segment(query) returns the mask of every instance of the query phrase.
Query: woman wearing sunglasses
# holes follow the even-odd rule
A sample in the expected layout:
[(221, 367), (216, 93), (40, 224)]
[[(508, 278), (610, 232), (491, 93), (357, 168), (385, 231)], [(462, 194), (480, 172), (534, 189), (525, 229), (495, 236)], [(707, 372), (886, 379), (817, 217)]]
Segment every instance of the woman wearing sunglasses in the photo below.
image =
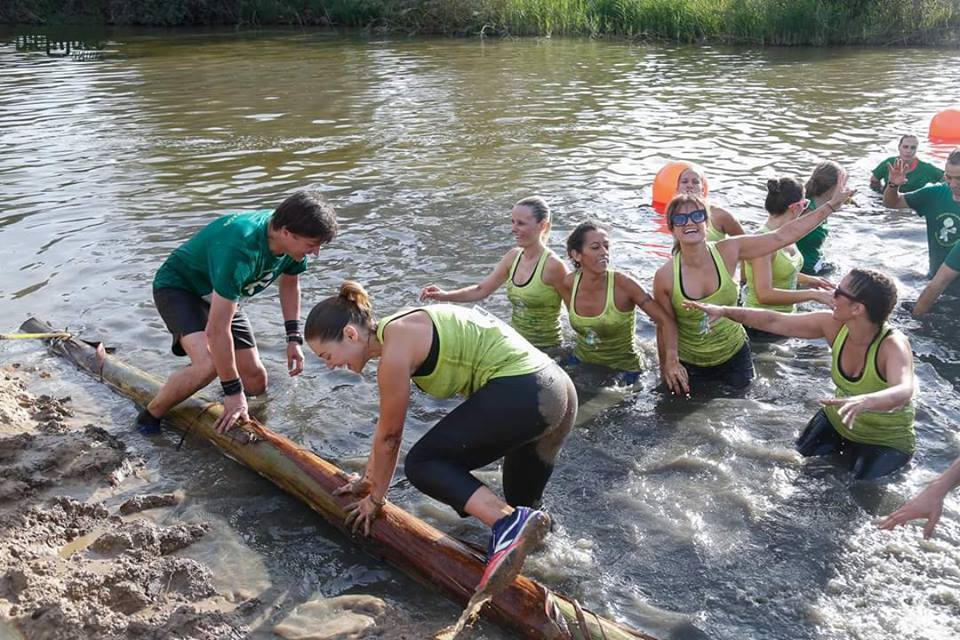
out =
[[(747, 284), (745, 306), (752, 308), (763, 308), (788, 313), (795, 312), (797, 303), (812, 301), (831, 306), (833, 285), (824, 279), (800, 273), (804, 260), (796, 245), (792, 243), (772, 253), (756, 258), (745, 263), (745, 273)], [(768, 215), (766, 223), (760, 228), (759, 233), (772, 232), (797, 219), (806, 209), (807, 201), (803, 196), (803, 185), (795, 178), (768, 179), (765, 205)], [(751, 338), (767, 338), (762, 332), (749, 332)], [(799, 289), (800, 284), (807, 288)]]
[[(717, 241), (727, 237), (743, 235), (744, 231), (738, 220), (728, 211), (718, 206), (710, 205), (708, 209), (708, 217), (706, 229), (707, 241)], [(699, 195), (706, 200), (707, 196), (705, 192), (706, 182), (705, 177), (698, 168), (691, 167), (686, 169), (678, 176), (677, 194), (692, 194)]]
[(577, 226), (567, 237), (567, 252), (576, 270), (565, 277), (561, 292), (568, 309), (570, 324), (576, 334), (575, 346), (570, 361), (575, 364), (581, 362), (603, 366), (622, 372), (618, 381), (629, 386), (635, 383), (641, 371), (640, 358), (635, 345), (636, 308), (643, 310), (657, 325), (661, 376), (672, 393), (685, 394), (689, 393), (686, 374), (678, 359), (676, 323), (633, 277), (609, 268), (610, 244), (607, 230), (594, 221), (585, 221)]
[(834, 291), (834, 310), (799, 314), (787, 314), (766, 310), (720, 306), (692, 301), (685, 302), (686, 309), (705, 314), (709, 323), (734, 322), (784, 336), (826, 340), (832, 350), (832, 378), (836, 388), (834, 397), (822, 399), (823, 407), (812, 418), (797, 441), (797, 450), (804, 456), (838, 455), (857, 479), (876, 479), (898, 470), (909, 461), (915, 449), (913, 396), (915, 391), (912, 351), (907, 336), (889, 327), (887, 320), (897, 301), (896, 286), (890, 278), (877, 271), (857, 268), (852, 270)]
[(542, 197), (532, 196), (516, 202), (511, 213), (511, 227), (517, 246), (507, 252), (488, 276), (477, 284), (447, 292), (432, 283), (421, 290), (420, 301), (433, 300), (443, 302), (473, 302), (485, 299), (506, 282), (507, 296), (512, 306), (511, 325), (533, 345), (541, 349), (558, 346), (561, 341), (560, 313), (561, 297), (557, 290), (569, 270), (555, 253), (546, 246), (545, 241), (551, 227), (551, 211)]
[(835, 197), (809, 215), (803, 216), (768, 233), (730, 237), (715, 243), (706, 241), (707, 204), (699, 195), (678, 195), (667, 205), (666, 214), (668, 226), (674, 238), (674, 257), (657, 271), (654, 281), (655, 298), (668, 313), (676, 318), (679, 336), (679, 358), (688, 374), (692, 390), (706, 383), (716, 383), (735, 388), (747, 387), (754, 375), (746, 333), (742, 326), (729, 320), (723, 320), (709, 327), (702, 312), (684, 307), (683, 303), (688, 300), (723, 305), (736, 305), (738, 289), (733, 277), (737, 262), (767, 255), (793, 243), (814, 228), (841, 205), (854, 192), (841, 189)]

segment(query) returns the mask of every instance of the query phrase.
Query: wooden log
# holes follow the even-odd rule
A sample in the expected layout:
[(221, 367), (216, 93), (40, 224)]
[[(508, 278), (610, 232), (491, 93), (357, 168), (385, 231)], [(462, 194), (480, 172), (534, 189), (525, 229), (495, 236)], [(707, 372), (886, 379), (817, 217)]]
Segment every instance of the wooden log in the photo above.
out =
[[(301, 500), (346, 535), (350, 535), (344, 524), (344, 509), (350, 499), (332, 496), (333, 490), (344, 484), (347, 475), (334, 465), (254, 421), (220, 435), (212, 426), (222, 413), (223, 405), (193, 396), (173, 409), (164, 419), (193, 436), (209, 441), (228, 457), (250, 468)], [(372, 526), (369, 538), (351, 538), (377, 557), (381, 557), (420, 583), (437, 588), (458, 603), (465, 605), (473, 593), (483, 571), (485, 558), (465, 545), (388, 502)], [(613, 640), (654, 640), (652, 637), (582, 609), (579, 604), (523, 576), (518, 576), (509, 587), (495, 596), (481, 611), (482, 616), (532, 639)], [(100, 345), (68, 337), (49, 341), (52, 349), (143, 407), (159, 390), (162, 381), (106, 353)], [(20, 329), (25, 332), (40, 333), (53, 331), (44, 323), (30, 318)]]

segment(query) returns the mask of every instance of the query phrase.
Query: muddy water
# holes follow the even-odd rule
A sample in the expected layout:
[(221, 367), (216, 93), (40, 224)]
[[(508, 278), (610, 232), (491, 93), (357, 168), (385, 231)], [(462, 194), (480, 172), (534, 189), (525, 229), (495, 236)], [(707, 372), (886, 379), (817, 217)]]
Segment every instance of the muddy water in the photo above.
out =
[[(303, 279), (306, 306), (326, 295), (346, 276), (364, 281), (382, 312), (413, 303), (422, 284), (463, 285), (481, 279), (509, 247), (508, 205), (531, 192), (545, 195), (556, 211), (553, 245), (588, 214), (612, 226), (615, 263), (648, 283), (670, 247), (648, 205), (653, 174), (667, 159), (683, 157), (707, 166), (712, 196), (752, 227), (762, 223), (763, 179), (780, 174), (805, 175), (821, 157), (844, 163), (863, 192), (831, 225), (828, 255), (840, 268), (881, 265), (898, 280), (904, 299), (915, 298), (924, 282), (926, 251), (922, 226), (910, 214), (885, 211), (866, 187), (870, 168), (893, 151), (899, 131), (923, 131), (936, 110), (960, 101), (960, 52), (935, 50), (673, 48), (584, 41), (367, 40), (321, 33), (114, 33), (101, 36), (107, 56), (85, 61), (18, 49), (12, 30), (0, 38), (0, 287), (5, 330), (34, 314), (61, 326), (98, 332), (144, 368), (165, 375), (176, 365), (150, 298), (150, 279), (167, 253), (220, 212), (273, 206), (296, 187), (322, 188), (339, 210), (343, 234)], [(667, 638), (944, 638), (960, 636), (960, 506), (952, 497), (934, 542), (920, 542), (916, 529), (891, 535), (874, 531), (870, 522), (928, 481), (959, 454), (955, 302), (921, 324), (896, 311), (917, 352), (919, 453), (908, 472), (883, 485), (856, 485), (826, 462), (800, 462), (791, 441), (830, 389), (826, 345), (791, 341), (757, 349), (758, 380), (745, 398), (670, 403), (644, 391), (593, 417), (571, 438), (545, 499), (558, 524), (549, 549), (529, 563), (530, 573), (598, 611)], [(253, 593), (283, 612), (318, 595), (374, 594), (404, 613), (406, 623), (434, 629), (453, 622), (455, 608), (345, 543), (336, 532), (270, 485), (197, 446), (176, 450), (174, 437), (141, 443), (156, 480), (188, 494), (181, 511), (220, 523), (223, 543), (199, 550), (241, 597)], [(284, 377), (279, 306), (272, 292), (247, 305), (272, 377), (272, 390), (257, 411), (272, 427), (329, 457), (349, 463), (366, 454), (376, 410), (374, 378), (325, 371), (316, 359), (298, 380)], [(445, 529), (482, 543), (483, 531), (420, 496), (399, 475), (390, 497)], [(415, 394), (407, 426), (406, 447), (452, 405)], [(97, 395), (120, 423), (136, 411), (126, 402)], [(638, 331), (651, 361), (651, 326), (642, 320)], [(498, 293), (486, 306), (505, 317), (507, 301)], [(28, 346), (4, 346), (3, 357), (25, 357)], [(947, 149), (925, 146), (924, 152), (940, 164)], [(99, 395), (103, 391), (68, 375), (68, 382)], [(479, 636), (505, 637), (488, 625)]]

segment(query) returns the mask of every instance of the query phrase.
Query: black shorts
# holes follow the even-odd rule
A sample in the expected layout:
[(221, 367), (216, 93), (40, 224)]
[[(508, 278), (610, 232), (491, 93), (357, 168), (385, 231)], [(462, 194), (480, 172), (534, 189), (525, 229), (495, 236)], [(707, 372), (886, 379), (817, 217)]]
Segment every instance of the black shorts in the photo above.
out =
[[(211, 304), (193, 292), (172, 288), (161, 288), (152, 290), (156, 308), (173, 338), (170, 350), (177, 356), (187, 356), (179, 341), (183, 336), (205, 331)], [(231, 331), (235, 350), (252, 349), (257, 347), (249, 320), (243, 311), (238, 307), (231, 322)]]
[(798, 452), (805, 457), (833, 455), (839, 457), (840, 462), (850, 470), (858, 480), (874, 480), (892, 473), (904, 467), (911, 459), (912, 455), (885, 445), (860, 443), (849, 440), (836, 431), (823, 409), (820, 409), (809, 422), (795, 444)]
[(704, 367), (682, 362), (688, 373), (691, 389), (698, 389), (703, 385), (713, 386), (717, 385), (729, 387), (736, 389), (741, 389), (749, 385), (754, 376), (754, 372), (749, 341), (745, 341), (742, 347), (727, 361), (714, 366)]

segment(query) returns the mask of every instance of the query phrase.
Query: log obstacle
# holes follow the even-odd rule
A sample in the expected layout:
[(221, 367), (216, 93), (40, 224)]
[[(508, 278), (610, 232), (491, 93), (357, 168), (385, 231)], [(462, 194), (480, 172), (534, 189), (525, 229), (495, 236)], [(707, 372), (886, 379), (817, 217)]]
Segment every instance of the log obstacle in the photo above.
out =
[[(305, 503), (341, 532), (351, 537), (344, 524), (345, 508), (352, 498), (332, 496), (332, 492), (346, 482), (348, 475), (336, 466), (253, 420), (220, 435), (212, 427), (223, 410), (222, 404), (193, 396), (170, 411), (164, 419), (176, 428), (213, 444), (226, 456), (258, 473)], [(456, 539), (443, 533), (388, 501), (372, 526), (369, 538), (350, 538), (375, 556), (385, 560), (418, 582), (436, 588), (459, 604), (467, 604), (483, 572), (485, 557)], [(656, 640), (650, 636), (599, 616), (581, 607), (576, 601), (551, 591), (542, 585), (521, 575), (482, 608), (481, 616), (532, 640)], [(48, 340), (52, 352), (68, 359), (118, 392), (144, 407), (157, 392), (162, 381), (109, 354), (98, 344), (79, 340), (71, 336)], [(22, 325), (21, 332), (48, 333), (53, 330), (41, 321), (30, 319)]]

